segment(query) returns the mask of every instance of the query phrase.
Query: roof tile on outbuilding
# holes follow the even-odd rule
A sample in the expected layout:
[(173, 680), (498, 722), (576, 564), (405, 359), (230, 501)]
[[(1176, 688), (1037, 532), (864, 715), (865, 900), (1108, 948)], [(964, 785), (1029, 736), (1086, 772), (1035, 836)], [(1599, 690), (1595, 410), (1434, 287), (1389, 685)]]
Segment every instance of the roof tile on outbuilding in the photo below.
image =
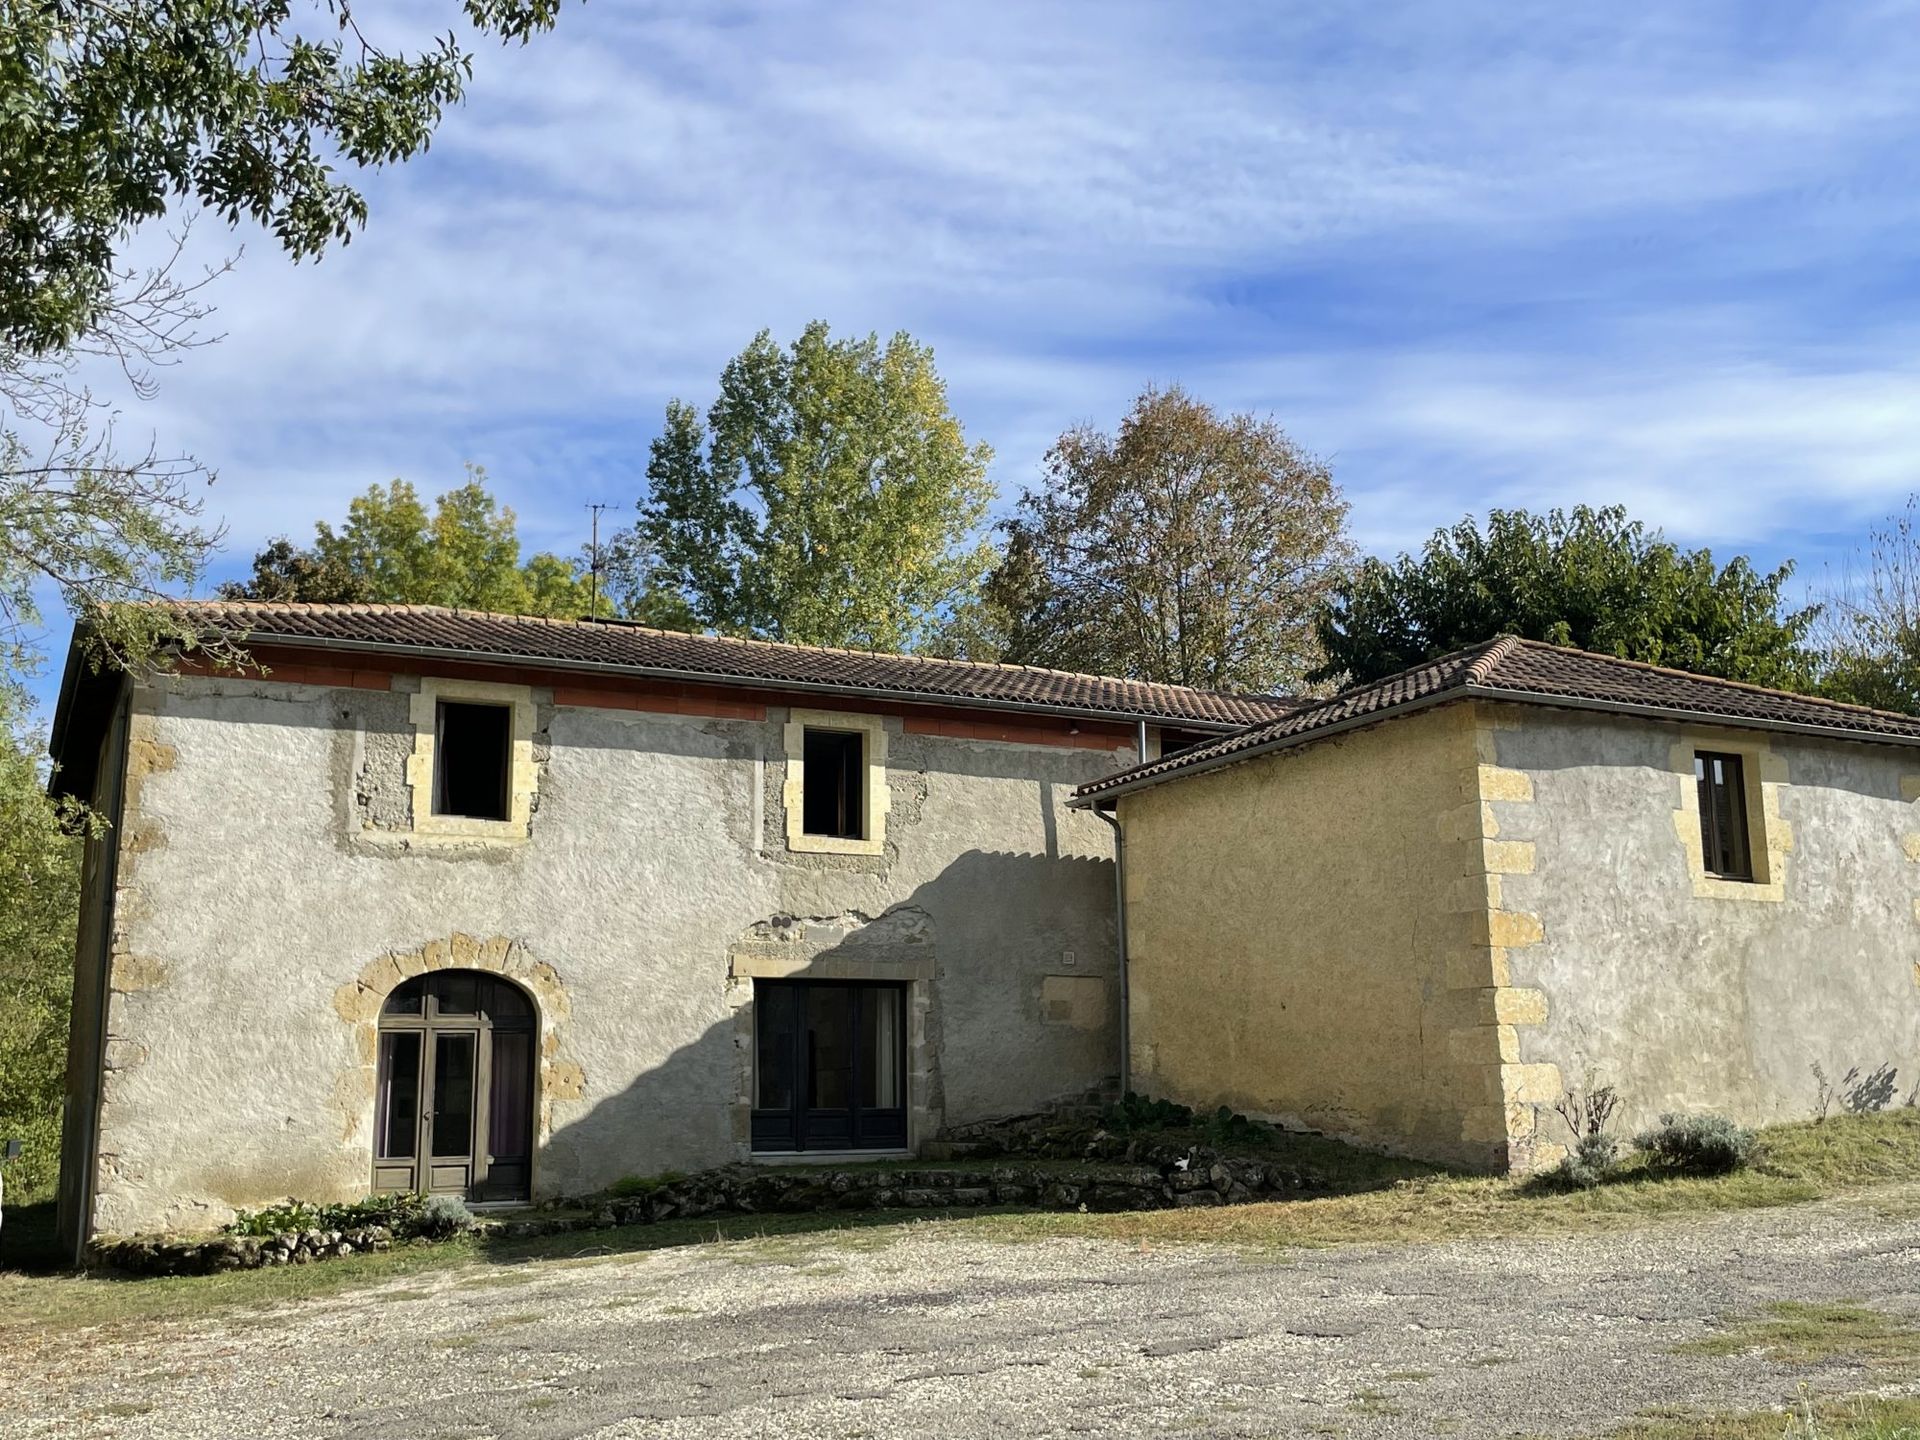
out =
[(189, 621), (248, 644), (286, 643), (385, 653), (430, 652), (493, 663), (569, 668), (778, 689), (787, 686), (882, 695), (905, 700), (939, 701), (1214, 728), (1242, 726), (1286, 713), (1303, 702), (1282, 697), (1228, 694), (1178, 686), (1022, 666), (818, 647), (659, 630), (627, 622), (513, 616), (432, 606), (205, 601), (171, 603)]
[(1301, 706), (1282, 716), (1189, 748), (1167, 758), (1089, 782), (1076, 790), (1076, 802), (1087, 802), (1285, 748), (1436, 703), (1472, 698), (1600, 710), (1652, 718), (1811, 734), (1868, 742), (1920, 745), (1920, 718), (1697, 674), (1511, 636), (1503, 636)]

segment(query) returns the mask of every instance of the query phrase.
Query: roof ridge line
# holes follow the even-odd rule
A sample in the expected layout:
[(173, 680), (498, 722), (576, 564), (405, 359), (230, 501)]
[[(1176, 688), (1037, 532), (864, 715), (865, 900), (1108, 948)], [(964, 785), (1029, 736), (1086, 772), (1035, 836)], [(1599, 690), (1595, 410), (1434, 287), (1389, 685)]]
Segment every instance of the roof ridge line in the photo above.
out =
[(890, 651), (668, 629), (610, 617), (570, 617), (530, 615), (446, 605), (380, 602), (332, 602), (207, 599), (162, 599), (144, 602), (158, 607), (240, 614), (251, 611), (309, 614), (345, 613), (435, 615), (530, 626), (564, 628), (602, 627), (626, 632), (731, 645), (895, 661), (966, 670), (1039, 675), (1154, 691), (1166, 691), (1262, 703), (1299, 703), (1298, 697), (1264, 692), (1216, 690), (1170, 682), (993, 660), (973, 660)]
[(1574, 655), (1704, 684), (1809, 703), (1839, 711), (1875, 716), (1910, 723), (1916, 719), (1913, 715), (1835, 699), (1814, 693), (1785, 689), (1641, 660), (1549, 641), (1515, 636), (1516, 645), (1568, 655)]

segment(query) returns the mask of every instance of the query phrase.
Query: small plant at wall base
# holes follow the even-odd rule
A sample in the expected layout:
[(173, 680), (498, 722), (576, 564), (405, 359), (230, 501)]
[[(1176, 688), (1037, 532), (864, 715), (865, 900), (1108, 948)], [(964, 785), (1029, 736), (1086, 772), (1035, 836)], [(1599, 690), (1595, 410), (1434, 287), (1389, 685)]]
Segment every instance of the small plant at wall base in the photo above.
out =
[(1120, 1134), (1188, 1127), (1193, 1123), (1194, 1115), (1189, 1107), (1161, 1099), (1149, 1099), (1129, 1090), (1117, 1104), (1109, 1106), (1101, 1115), (1101, 1124), (1105, 1129)]
[(1574, 1143), (1571, 1152), (1547, 1177), (1551, 1184), (1560, 1188), (1591, 1189), (1605, 1182), (1617, 1168), (1618, 1143), (1607, 1131), (1620, 1100), (1612, 1086), (1593, 1086), (1590, 1076), (1585, 1089), (1569, 1088), (1554, 1108), (1571, 1131)]
[(265, 1237), (293, 1231), (324, 1230), (347, 1230), (374, 1225), (386, 1226), (397, 1238), (444, 1238), (470, 1229), (474, 1218), (459, 1198), (445, 1195), (399, 1194), (371, 1196), (355, 1203), (315, 1204), (292, 1199), (257, 1211), (240, 1210), (224, 1230), (226, 1234)]
[(1718, 1115), (1678, 1115), (1662, 1114), (1658, 1125), (1634, 1138), (1634, 1147), (1643, 1154), (1650, 1169), (1676, 1175), (1709, 1176), (1724, 1175), (1743, 1168), (1750, 1162), (1756, 1141), (1755, 1132)]

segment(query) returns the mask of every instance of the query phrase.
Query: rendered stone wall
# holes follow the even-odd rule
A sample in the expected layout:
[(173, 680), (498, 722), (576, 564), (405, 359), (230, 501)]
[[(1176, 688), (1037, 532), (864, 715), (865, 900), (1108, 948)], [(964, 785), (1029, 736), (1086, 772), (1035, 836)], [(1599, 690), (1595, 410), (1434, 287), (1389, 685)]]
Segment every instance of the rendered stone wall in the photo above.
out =
[(387, 988), (416, 970), (467, 963), (518, 979), (542, 1010), (542, 1112), (533, 1188), (541, 1196), (597, 1190), (626, 1175), (697, 1170), (745, 1157), (753, 963), (786, 963), (780, 974), (901, 979), (911, 984), (915, 1139), (941, 1124), (1017, 1112), (1102, 1083), (1117, 1071), (1111, 844), (1106, 825), (1065, 805), (1072, 787), (1126, 762), (1126, 751), (933, 735), (886, 715), (889, 801), (880, 855), (794, 854), (785, 845), (783, 707), (736, 704), (725, 718), (554, 703), (554, 691), (534, 689), (530, 754), (536, 770), (525, 837), (512, 842), (415, 834), (406, 769), (417, 739), (408, 708), (419, 678), (374, 676), (337, 685), (178, 676), (140, 685), (134, 694), (128, 812), (120, 832), (95, 1228), (102, 1233), (203, 1228), (277, 1197), (352, 1200), (370, 1187), (372, 1018)]
[(1520, 1064), (1513, 1034), (1539, 1014), (1540, 998), (1510, 984), (1506, 947), (1530, 940), (1537, 922), (1503, 907), (1500, 889), (1516, 853), (1502, 842), (1487, 796), (1520, 793), (1526, 781), (1492, 764), (1492, 740), (1473, 705), (1458, 703), (1126, 796), (1119, 809), (1126, 836), (1134, 1086), (1143, 1092), (1205, 1109), (1224, 1104), (1238, 1111), (1441, 1160), (1499, 1169), (1537, 1164), (1535, 1109), (1559, 1076)]
[[(1499, 762), (1531, 779), (1532, 804), (1494, 804), (1502, 833), (1532, 849), (1531, 871), (1505, 878), (1507, 902), (1539, 916), (1538, 942), (1510, 954), (1514, 979), (1542, 996), (1544, 1015), (1515, 1036), (1523, 1060), (1557, 1065), (1568, 1081), (1613, 1084), (1624, 1102), (1618, 1123), (1627, 1134), (1666, 1111), (1718, 1111), (1750, 1125), (1807, 1117), (1815, 1104), (1814, 1062), (1836, 1078), (1850, 1067), (1898, 1066), (1898, 1101), (1920, 1078), (1920, 820), (1920, 755), (1898, 748), (1509, 706), (1494, 731)], [(1758, 826), (1755, 883), (1714, 880), (1703, 872), (1691, 757), (1696, 749), (1742, 753)]]

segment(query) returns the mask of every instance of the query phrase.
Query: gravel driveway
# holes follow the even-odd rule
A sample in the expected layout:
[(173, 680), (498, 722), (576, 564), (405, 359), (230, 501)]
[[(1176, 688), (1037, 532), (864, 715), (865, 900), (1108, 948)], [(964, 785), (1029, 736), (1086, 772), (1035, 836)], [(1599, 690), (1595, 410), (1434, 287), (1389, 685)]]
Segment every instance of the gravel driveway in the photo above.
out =
[(1458, 1437), (1593, 1434), (1647, 1409), (1681, 1402), (1740, 1409), (1789, 1397), (1803, 1380), (1820, 1390), (1868, 1389), (1881, 1377), (1844, 1366), (1789, 1371), (1755, 1358), (1711, 1359), (1672, 1353), (1719, 1318), (1783, 1299), (1860, 1301), (1920, 1313), (1920, 1220), (1892, 1219), (1858, 1199), (1582, 1238), (1288, 1252), (1274, 1257), (1084, 1241), (997, 1244), (942, 1222), (804, 1241), (752, 1241), (626, 1256), (465, 1267), (263, 1313), (55, 1336), (28, 1357), (0, 1358), (0, 1436), (110, 1437), (595, 1437), (1149, 1435)]

